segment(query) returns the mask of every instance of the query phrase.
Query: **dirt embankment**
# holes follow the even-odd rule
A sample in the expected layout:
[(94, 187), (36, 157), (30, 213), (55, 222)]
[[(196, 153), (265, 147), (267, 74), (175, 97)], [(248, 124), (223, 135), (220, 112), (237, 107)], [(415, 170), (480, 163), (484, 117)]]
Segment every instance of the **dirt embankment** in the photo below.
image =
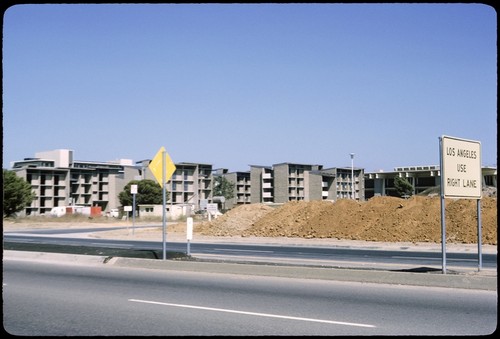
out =
[[(327, 238), (389, 242), (441, 242), (441, 214), (439, 197), (427, 197), (415, 196), (407, 200), (393, 197), (376, 197), (364, 202), (358, 202), (351, 200), (339, 200), (335, 203), (323, 201), (299, 202), (290, 202), (275, 208), (262, 204), (240, 205), (213, 221), (199, 224), (195, 227), (195, 232), (205, 235), (216, 236), (296, 237), (305, 238)], [(475, 200), (456, 200), (446, 199), (446, 217), (447, 243), (477, 243), (477, 204)], [(486, 197), (481, 200), (482, 244), (497, 245), (497, 198)]]

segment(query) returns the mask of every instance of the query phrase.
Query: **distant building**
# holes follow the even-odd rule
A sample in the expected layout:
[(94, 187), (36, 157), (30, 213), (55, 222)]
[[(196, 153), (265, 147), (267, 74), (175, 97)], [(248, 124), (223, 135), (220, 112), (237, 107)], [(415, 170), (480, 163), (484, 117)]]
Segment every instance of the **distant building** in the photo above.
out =
[[(192, 213), (191, 209), (191, 205), (183, 205), (180, 204), (176, 205), (166, 205), (166, 218), (172, 220), (176, 220), (182, 217), (186, 216), (190, 216)], [(140, 218), (150, 218), (152, 217), (157, 218), (163, 216), (163, 205), (161, 204), (151, 205), (142, 204), (138, 205), (139, 213)]]
[(251, 165), (251, 199), (252, 203), (284, 203), (290, 201), (297, 201), (328, 200), (335, 201), (339, 199), (349, 199), (364, 200), (364, 170), (359, 168), (335, 168), (323, 169), (322, 165), (301, 164), (291, 163), (282, 163), (271, 166), (263, 166)]
[(250, 165), (251, 169), (250, 171), (251, 193), (251, 198), (250, 196), (251, 203), (274, 203), (274, 172), (272, 166), (264, 166)]
[(12, 169), (16, 175), (25, 179), (32, 187), (35, 197), (31, 205), (27, 207), (21, 215), (34, 215), (49, 214), (53, 207), (68, 206), (89, 206), (94, 207), (99, 206), (104, 213), (120, 206), (118, 195), (129, 181), (133, 180), (138, 173), (137, 167), (131, 165), (132, 161), (127, 159), (123, 159), (112, 162), (102, 162), (78, 161), (73, 159), (73, 150), (59, 149), (54, 151), (36, 152), (35, 157), (13, 162)]
[[(360, 168), (341, 167), (339, 168), (332, 168), (309, 172), (309, 191), (310, 197), (307, 201), (314, 200), (319, 200), (318, 196), (321, 194), (322, 199), (335, 201), (341, 199), (352, 199), (360, 201), (365, 201), (364, 182), (364, 169)], [(317, 183), (316, 186), (311, 185), (314, 179), (311, 175), (317, 177), (321, 177), (321, 191), (318, 188), (314, 189), (319, 183), (317, 178), (315, 179)]]
[[(437, 165), (429, 166), (417, 166), (395, 167), (394, 171), (386, 172), (381, 171), (377, 172), (369, 172), (365, 173), (365, 197), (368, 199), (376, 195), (387, 196), (399, 196), (394, 185), (394, 178), (397, 176), (406, 178), (414, 188), (413, 194), (418, 194), (430, 189), (435, 188), (440, 186), (440, 167)], [(482, 183), (483, 187), (489, 186), (493, 187), (497, 187), (497, 172), (496, 168), (490, 167), (482, 167), (483, 182)]]
[(222, 176), (234, 185), (234, 197), (231, 199), (225, 199), (224, 203), (222, 204), (224, 209), (228, 210), (238, 205), (247, 204), (251, 204), (251, 188), (250, 171), (244, 171), (230, 172), (226, 169), (218, 169), (214, 174), (214, 176)]

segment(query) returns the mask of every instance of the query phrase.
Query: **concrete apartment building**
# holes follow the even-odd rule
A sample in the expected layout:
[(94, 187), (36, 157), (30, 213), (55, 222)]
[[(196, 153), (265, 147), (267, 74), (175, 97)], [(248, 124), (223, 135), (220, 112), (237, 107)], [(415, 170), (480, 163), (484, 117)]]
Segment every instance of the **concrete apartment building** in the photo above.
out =
[(24, 215), (38, 215), (48, 213), (55, 207), (75, 205), (83, 206), (100, 207), (103, 212), (108, 212), (113, 208), (120, 206), (118, 195), (123, 189), (126, 184), (137, 176), (138, 172), (136, 167), (132, 165), (132, 160), (122, 159), (115, 162), (103, 162), (77, 161), (73, 159), (73, 151), (65, 149), (58, 150), (36, 153), (34, 158), (27, 158), (21, 161), (17, 161), (12, 164), (12, 170), (19, 176), (25, 179), (32, 187), (36, 197), (30, 206), (25, 209)]
[(272, 166), (264, 166), (250, 165), (251, 169), (250, 169), (251, 195), (250, 199), (251, 203), (274, 203), (274, 172)]
[(364, 170), (357, 168), (335, 168), (323, 169), (322, 165), (301, 164), (291, 163), (282, 163), (271, 166), (263, 166), (251, 165), (250, 175), (251, 177), (251, 203), (284, 203), (290, 201), (335, 200), (344, 198), (349, 199), (364, 200)]
[(190, 204), (194, 205), (195, 209), (200, 209), (200, 205), (202, 201), (212, 202), (212, 185), (213, 181), (212, 170), (212, 165), (208, 164), (188, 163), (176, 163), (177, 168), (168, 184), (167, 188), (171, 193), (171, 202), (174, 204)]
[(228, 169), (218, 169), (214, 174), (214, 176), (222, 176), (231, 183), (234, 184), (234, 196), (232, 199), (228, 199), (222, 204), (224, 209), (228, 210), (238, 205), (251, 203), (251, 180), (249, 171), (244, 171), (228, 172)]

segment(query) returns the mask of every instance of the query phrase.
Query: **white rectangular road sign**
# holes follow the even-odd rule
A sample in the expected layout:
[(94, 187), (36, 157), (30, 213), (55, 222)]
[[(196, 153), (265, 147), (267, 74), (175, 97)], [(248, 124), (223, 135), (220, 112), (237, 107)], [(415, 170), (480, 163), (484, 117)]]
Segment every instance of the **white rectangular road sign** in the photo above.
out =
[(442, 191), (445, 198), (461, 198), (480, 199), (482, 194), (481, 152), (481, 142), (462, 139), (446, 136), (442, 136), (441, 141), (441, 154), (442, 160), (441, 177)]
[(199, 202), (200, 208), (200, 210), (207, 210), (208, 200), (206, 199), (200, 199), (200, 204)]

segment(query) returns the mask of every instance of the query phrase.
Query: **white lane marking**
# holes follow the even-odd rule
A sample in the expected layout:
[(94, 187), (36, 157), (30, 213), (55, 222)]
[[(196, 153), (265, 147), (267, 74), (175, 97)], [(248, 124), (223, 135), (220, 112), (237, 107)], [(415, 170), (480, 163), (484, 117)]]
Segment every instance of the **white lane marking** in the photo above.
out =
[(373, 328), (376, 326), (373, 325), (357, 323), (343, 322), (327, 320), (319, 319), (298, 317), (281, 315), (262, 313), (243, 311), (234, 310), (199, 306), (180, 304), (169, 303), (153, 301), (142, 300), (134, 299), (128, 299), (128, 301), (135, 302), (152, 304), (177, 307), (196, 309), (220, 312), (232, 313), (265, 317), (278, 318), (284, 319), (306, 321), (332, 324), (341, 325)]
[(268, 250), (254, 250), (236, 249), (229, 249), (219, 248), (215, 248), (213, 249), (219, 251), (244, 252), (250, 252), (267, 253), (274, 253), (274, 251)]
[[(426, 260), (430, 260), (439, 261), (443, 259), (441, 258), (423, 257), (418, 257), (400, 256), (393, 256), (390, 258), (397, 259), (413, 259)], [(463, 259), (447, 258), (447, 261), (477, 261), (477, 259), (469, 259), (465, 258)]]
[(435, 258), (427, 257), (429, 258), (419, 257), (401, 256), (391, 256), (392, 259), (413, 259), (424, 260), (422, 259), (429, 260), (433, 260), (437, 261), (442, 259), (440, 258)]
[(94, 242), (90, 244), (98, 247), (102, 247), (104, 246), (109, 248), (126, 249), (131, 249), (134, 247), (128, 246), (129, 247), (124, 247), (123, 245), (112, 243), (98, 243)]

